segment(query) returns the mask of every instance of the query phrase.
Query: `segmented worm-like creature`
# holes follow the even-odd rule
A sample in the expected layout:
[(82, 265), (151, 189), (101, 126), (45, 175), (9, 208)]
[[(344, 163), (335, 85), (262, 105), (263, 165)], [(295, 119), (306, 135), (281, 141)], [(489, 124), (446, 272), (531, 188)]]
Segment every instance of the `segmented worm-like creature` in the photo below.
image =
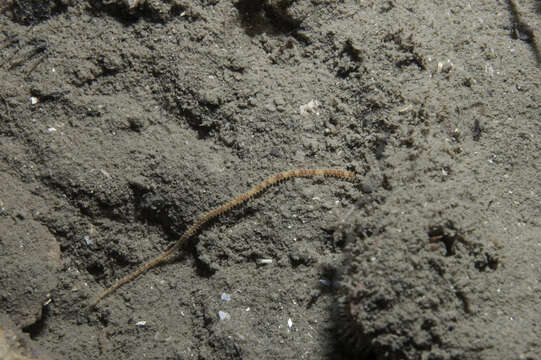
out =
[(248, 191), (221, 206), (207, 213), (196, 221), (192, 226), (187, 229), (176, 243), (167, 251), (155, 258), (149, 261), (138, 269), (119, 280), (100, 294), (91, 305), (92, 309), (106, 296), (124, 284), (134, 279), (159, 263), (163, 261), (178, 249), (207, 222), (220, 215), (225, 213), (235, 207), (242, 204), (272, 186), (286, 180), (297, 177), (314, 177), (319, 176), (339, 178), (352, 181), (355, 177), (355, 173), (343, 170), (323, 169), (302, 169), (300, 170), (293, 170), (279, 173), (269, 178)]

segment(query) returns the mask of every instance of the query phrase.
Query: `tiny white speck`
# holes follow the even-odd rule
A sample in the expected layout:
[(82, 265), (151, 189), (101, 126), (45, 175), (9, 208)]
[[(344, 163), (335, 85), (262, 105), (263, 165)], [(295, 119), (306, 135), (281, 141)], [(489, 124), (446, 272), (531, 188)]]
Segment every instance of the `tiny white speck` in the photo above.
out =
[(293, 326), (293, 322), (291, 318), (288, 318), (287, 324), (289, 329), (290, 328)]
[(38, 103), (39, 102), (38, 98), (34, 97), (30, 97), (30, 101), (32, 105), (34, 105)]
[(250, 309), (248, 306), (245, 310), (245, 312), (249, 312), (250, 310)]
[(224, 292), (224, 293), (221, 294), (221, 300), (227, 302), (229, 302), (231, 299), (230, 295)]
[(49, 129), (48, 127), (48, 132), (56, 132), (57, 131), (56, 128), (52, 127), (50, 127)]
[(135, 326), (140, 327), (141, 327), (146, 325), (146, 321), (140, 321), (136, 323)]
[(84, 240), (87, 246), (92, 244), (92, 242), (87, 234), (86, 236), (85, 234), (84, 239)]

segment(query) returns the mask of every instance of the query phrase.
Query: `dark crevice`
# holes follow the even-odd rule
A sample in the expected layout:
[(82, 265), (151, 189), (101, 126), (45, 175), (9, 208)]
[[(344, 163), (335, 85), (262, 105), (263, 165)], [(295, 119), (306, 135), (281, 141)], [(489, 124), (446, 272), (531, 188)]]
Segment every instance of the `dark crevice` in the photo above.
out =
[(261, 33), (278, 34), (288, 34), (298, 31), (301, 22), (288, 14), (288, 7), (290, 1), (271, 2), (263, 0), (241, 0), (235, 5), (238, 10), (241, 19), (241, 23), (248, 35), (256, 35)]
[(155, 10), (146, 2), (142, 1), (136, 7), (130, 7), (126, 2), (120, 1), (112, 1), (90, 0), (91, 9), (95, 16), (100, 16), (105, 13), (121, 22), (126, 26), (134, 24), (141, 18), (142, 18), (149, 22), (160, 23), (164, 23), (167, 21), (160, 12)]
[(428, 232), (429, 240), (432, 244), (436, 243), (440, 243), (444, 245), (446, 251), (445, 256), (451, 256), (455, 255), (456, 251), (455, 246), (457, 242), (465, 243), (464, 239), (458, 233), (454, 228), (452, 224), (448, 224), (448, 226), (439, 226), (441, 225), (431, 227)]
[(12, 0), (0, 5), (0, 14), (5, 13), (13, 21), (19, 24), (28, 26), (37, 24), (50, 18), (66, 11), (68, 2), (60, 0), (51, 0), (47, 1), (37, 0)]
[(475, 119), (473, 124), (472, 131), (472, 137), (474, 141), (479, 141), (480, 137), (481, 137), (482, 129), (479, 119)]
[(348, 39), (345, 44), (343, 48), (339, 54), (341, 58), (340, 62), (337, 65), (337, 76), (344, 79), (355, 73), (360, 73), (361, 69), (362, 58), (360, 50), (354, 47), (353, 43)]
[(87, 265), (87, 271), (92, 275), (95, 277), (97, 277), (103, 275), (104, 271), (104, 265), (98, 262), (94, 262)]
[(483, 272), (487, 270), (491, 270), (493, 271), (497, 269), (499, 265), (499, 260), (497, 257), (490, 253), (486, 252), (487, 253), (479, 254), (478, 259), (475, 260), (474, 264), (475, 268), (479, 270), (481, 272)]
[(415, 45), (411, 36), (411, 35), (406, 38), (403, 35), (401, 30), (397, 32), (391, 33), (384, 37), (384, 42), (391, 42), (395, 44), (398, 48), (399, 54), (400, 52), (400, 57), (395, 61), (395, 65), (400, 68), (406, 67), (410, 65), (416, 65), (419, 70), (425, 70), (426, 68), (425, 64), (421, 55), (418, 54), (415, 50)]
[(466, 293), (462, 290), (457, 290), (455, 293), (457, 297), (461, 302), (463, 306), (463, 309), (466, 314), (470, 314), (472, 313), (471, 306), (471, 302), (468, 297)]
[(22, 331), (28, 334), (33, 340), (37, 339), (41, 335), (42, 335), (46, 328), (46, 324), (49, 313), (49, 309), (47, 305), (42, 305), (41, 316), (33, 323), (22, 328)]

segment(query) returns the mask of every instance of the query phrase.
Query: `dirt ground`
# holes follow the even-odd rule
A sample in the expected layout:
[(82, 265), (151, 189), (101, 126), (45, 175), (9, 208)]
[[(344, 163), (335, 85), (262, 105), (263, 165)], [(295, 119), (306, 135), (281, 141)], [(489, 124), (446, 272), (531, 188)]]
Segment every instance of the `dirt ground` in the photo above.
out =
[[(53, 0), (2, 0), (0, 8), (0, 353), (8, 358), (79, 359), (541, 359), (541, 34), (541, 4), (538, 0), (425, 1), (235, 0)], [(109, 295), (92, 311), (87, 307), (100, 292), (171, 246), (196, 219), (278, 172), (305, 168), (328, 168), (355, 171), (356, 181), (327, 178), (294, 179), (279, 185), (207, 225), (174, 257)]]

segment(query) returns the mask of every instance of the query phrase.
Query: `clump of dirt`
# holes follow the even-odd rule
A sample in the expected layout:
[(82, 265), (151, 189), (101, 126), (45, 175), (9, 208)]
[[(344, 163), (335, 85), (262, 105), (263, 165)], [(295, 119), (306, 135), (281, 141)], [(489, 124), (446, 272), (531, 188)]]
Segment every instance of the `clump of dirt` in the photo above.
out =
[(10, 18), (14, 22), (23, 25), (32, 25), (48, 19), (65, 11), (70, 4), (70, 0), (57, 0), (47, 1), (25, 0), (7, 0), (0, 5), (0, 14), (4, 14)]
[(19, 178), (10, 175), (3, 171), (0, 175), (0, 181), (3, 185), (0, 192), (1, 196), (0, 225), (2, 229), (0, 236), (1, 253), (0, 257), (4, 274), (0, 279), (0, 306), (18, 326), (29, 332), (37, 331), (43, 324), (52, 290), (57, 286), (58, 281), (55, 273), (60, 269), (60, 248), (55, 238), (39, 220), (47, 209), (46, 203), (39, 195), (30, 193), (32, 191), (39, 193), (41, 189), (27, 184)]

